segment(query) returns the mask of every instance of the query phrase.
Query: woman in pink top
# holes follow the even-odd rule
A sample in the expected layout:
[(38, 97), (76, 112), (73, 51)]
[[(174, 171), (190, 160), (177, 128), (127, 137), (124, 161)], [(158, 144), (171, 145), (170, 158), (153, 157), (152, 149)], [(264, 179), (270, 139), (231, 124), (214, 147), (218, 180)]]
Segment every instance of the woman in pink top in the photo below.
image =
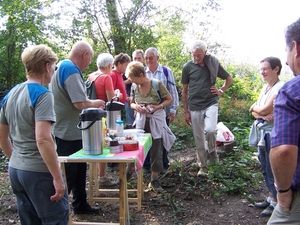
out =
[[(98, 70), (89, 75), (88, 80), (92, 81), (95, 80), (95, 83), (97, 98), (100, 99), (104, 100), (105, 102), (109, 101), (115, 96), (113, 83), (112, 80), (111, 76), (109, 74), (111, 73), (114, 61), (114, 59), (112, 55), (108, 53), (100, 53), (97, 59), (97, 64)], [(116, 96), (120, 98), (122, 97), (121, 93)]]
[(124, 104), (125, 104), (126, 100), (127, 100), (126, 95), (126, 89), (124, 81), (122, 75), (123, 74), (125, 73), (127, 65), (131, 62), (131, 59), (129, 55), (127, 54), (121, 53), (117, 55), (116, 54), (114, 61), (114, 68), (111, 72), (110, 75), (112, 79), (115, 91), (118, 90), (116, 93), (120, 92), (122, 94), (122, 98), (120, 98), (120, 102)]
[[(112, 55), (108, 53), (101, 53), (97, 58), (97, 64), (98, 70), (89, 75), (88, 80), (92, 81), (95, 80), (95, 83), (97, 98), (100, 99), (104, 100), (106, 102), (111, 100), (115, 96), (112, 79), (110, 75), (109, 75), (112, 69), (114, 61), (114, 59)], [(106, 176), (106, 163), (99, 163), (98, 165), (99, 181), (99, 187), (102, 188), (109, 188), (114, 186), (118, 183), (111, 180), (111, 179)], [(120, 92), (117, 96), (119, 99), (122, 98), (122, 94)]]

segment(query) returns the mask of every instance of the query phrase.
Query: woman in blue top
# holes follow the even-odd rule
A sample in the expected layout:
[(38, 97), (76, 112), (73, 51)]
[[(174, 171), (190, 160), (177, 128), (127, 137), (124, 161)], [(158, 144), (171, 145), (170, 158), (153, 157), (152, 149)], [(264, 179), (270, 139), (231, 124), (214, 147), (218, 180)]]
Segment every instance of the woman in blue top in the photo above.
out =
[(0, 146), (9, 160), (9, 173), (12, 189), (17, 198), (19, 216), (22, 225), (58, 224), (63, 225), (67, 225), (69, 217), (69, 207), (67, 191), (58, 162), (54, 140), (51, 131), (51, 127), (55, 120), (53, 94), (43, 86), (48, 85), (55, 71), (57, 58), (56, 54), (48, 47), (44, 45), (36, 45), (38, 46), (29, 47), (24, 50), (21, 57), (26, 70), (27, 81), (14, 87), (3, 99), (0, 115)]

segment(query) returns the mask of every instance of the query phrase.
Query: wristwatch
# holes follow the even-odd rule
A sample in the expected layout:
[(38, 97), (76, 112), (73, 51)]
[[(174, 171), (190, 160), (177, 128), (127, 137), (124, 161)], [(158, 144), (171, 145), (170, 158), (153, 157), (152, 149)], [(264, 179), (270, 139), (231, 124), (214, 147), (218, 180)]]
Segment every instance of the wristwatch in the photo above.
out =
[(280, 190), (276, 184), (275, 182), (274, 185), (274, 186), (277, 192), (280, 193), (284, 193), (289, 191), (290, 190), (292, 186), (291, 186), (287, 189), (284, 190)]

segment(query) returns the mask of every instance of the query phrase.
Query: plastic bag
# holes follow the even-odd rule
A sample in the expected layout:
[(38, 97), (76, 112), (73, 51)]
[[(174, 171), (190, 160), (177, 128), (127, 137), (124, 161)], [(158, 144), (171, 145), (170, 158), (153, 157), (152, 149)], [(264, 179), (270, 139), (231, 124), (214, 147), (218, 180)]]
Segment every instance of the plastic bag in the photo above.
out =
[(230, 142), (234, 141), (234, 136), (230, 130), (221, 122), (220, 121), (217, 125), (217, 132), (216, 141), (221, 142)]

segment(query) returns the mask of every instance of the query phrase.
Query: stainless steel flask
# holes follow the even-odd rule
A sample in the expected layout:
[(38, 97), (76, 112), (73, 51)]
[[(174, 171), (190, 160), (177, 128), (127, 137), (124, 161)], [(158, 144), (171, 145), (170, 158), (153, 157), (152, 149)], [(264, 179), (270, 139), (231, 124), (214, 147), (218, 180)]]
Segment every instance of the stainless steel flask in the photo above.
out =
[(106, 108), (105, 108), (107, 112), (107, 119), (106, 117), (107, 128), (110, 130), (116, 130), (116, 120), (120, 119), (121, 117), (121, 110), (125, 108), (125, 106), (123, 103), (119, 102), (113, 101), (115, 99), (114, 97), (111, 101), (106, 103)]
[(98, 155), (103, 153), (103, 147), (102, 126), (102, 118), (107, 116), (106, 115), (106, 111), (102, 110), (98, 108), (86, 108), (88, 109), (83, 109), (81, 113), (79, 115), (79, 120), (80, 120), (76, 128), (81, 129), (82, 133), (83, 153), (89, 155)]

